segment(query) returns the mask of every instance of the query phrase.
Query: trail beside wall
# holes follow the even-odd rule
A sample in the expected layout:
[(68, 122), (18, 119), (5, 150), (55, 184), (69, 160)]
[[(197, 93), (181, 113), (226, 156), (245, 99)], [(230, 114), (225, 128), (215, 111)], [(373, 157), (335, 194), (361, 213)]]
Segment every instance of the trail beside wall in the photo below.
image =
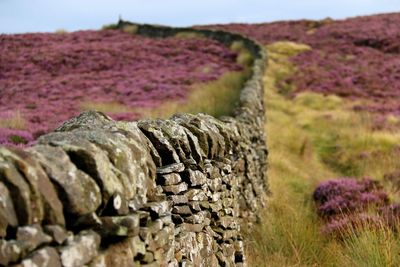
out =
[(236, 41), (241, 41), (254, 57), (251, 76), (241, 91), (239, 104), (233, 117), (215, 118), (205, 114), (179, 114), (165, 120), (143, 120), (131, 122), (117, 122), (100, 113), (86, 112), (66, 122), (55, 131), (40, 138), (35, 146), (23, 150), (0, 147), (0, 265), (31, 266), (113, 266), (245, 266), (245, 259), (240, 224), (256, 220), (257, 212), (264, 206), (268, 189), (266, 183), (267, 154), (264, 129), (265, 118), (263, 84), (262, 80), (266, 59), (262, 47), (253, 41), (240, 35), (221, 31), (170, 28), (161, 26), (141, 25), (120, 21), (118, 26), (135, 25), (137, 34), (160, 38), (174, 35), (180, 32), (193, 31), (229, 45)]

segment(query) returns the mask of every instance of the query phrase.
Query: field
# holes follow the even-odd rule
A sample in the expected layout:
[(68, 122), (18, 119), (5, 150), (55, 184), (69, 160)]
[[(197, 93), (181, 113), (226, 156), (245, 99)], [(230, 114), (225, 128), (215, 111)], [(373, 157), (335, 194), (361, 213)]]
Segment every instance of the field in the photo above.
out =
[[(292, 96), (297, 93), (305, 91), (310, 91), (323, 94), (334, 94), (350, 100), (360, 100), (352, 107), (357, 110), (367, 110), (378, 115), (392, 114), (396, 117), (400, 116), (400, 104), (398, 100), (400, 96), (400, 37), (398, 33), (398, 26), (400, 22), (400, 13), (363, 17), (358, 17), (340, 21), (328, 19), (320, 21), (288, 21), (265, 24), (243, 24), (221, 25), (215, 27), (245, 34), (264, 44), (268, 44), (279, 41), (289, 41), (308, 45), (313, 48), (290, 59), (299, 71), (280, 81), (279, 89), (282, 93)], [(385, 127), (385, 117), (378, 116), (377, 127)]]
[(400, 19), (398, 13), (338, 21), (333, 20), (285, 22), (257, 25), (231, 25), (219, 27), (248, 34), (265, 44), (269, 56), (268, 69), (265, 75), (267, 118), (266, 129), (270, 154), (269, 161), (269, 181), (272, 193), (269, 206), (261, 217), (261, 223), (253, 230), (248, 232), (248, 256), (251, 266), (398, 266), (399, 260), (400, 240), (398, 236), (400, 164), (398, 160), (400, 139), (399, 130), (399, 36), (394, 32)]
[[(266, 209), (260, 215), (260, 224), (245, 228), (248, 266), (398, 266), (400, 262), (399, 220), (400, 216), (400, 47), (400, 14), (386, 14), (338, 21), (327, 19), (320, 21), (286, 21), (262, 24), (238, 24), (203, 26), (242, 33), (261, 42), (268, 53), (268, 66), (264, 78), (267, 115), (266, 129), (269, 154), (269, 183), (272, 194)], [(115, 119), (126, 120), (152, 116), (167, 116), (177, 111), (190, 112), (203, 111), (217, 116), (227, 114), (235, 104), (237, 93), (248, 74), (246, 54), (238, 43), (229, 48), (195, 35), (183, 35), (161, 40), (142, 37), (122, 32), (104, 30), (69, 33), (0, 36), (0, 86), (3, 91), (0, 100), (0, 144), (28, 144), (38, 136), (55, 128), (61, 122), (85, 109), (94, 109), (106, 112)]]
[(79, 114), (83, 110), (100, 110), (118, 120), (132, 120), (143, 116), (142, 111), (154, 109), (162, 103), (171, 102), (182, 104), (194, 90), (195, 86), (207, 87), (210, 83), (219, 81), (222, 76), (223, 80), (233, 79), (244, 69), (237, 62), (237, 53), (217, 42), (197, 36), (178, 36), (165, 39), (152, 39), (117, 30), (103, 30), (99, 31), (89, 31), (9, 35), (0, 35), (0, 144), (18, 144), (23, 145), (32, 141), (42, 134), (53, 130), (64, 121)]

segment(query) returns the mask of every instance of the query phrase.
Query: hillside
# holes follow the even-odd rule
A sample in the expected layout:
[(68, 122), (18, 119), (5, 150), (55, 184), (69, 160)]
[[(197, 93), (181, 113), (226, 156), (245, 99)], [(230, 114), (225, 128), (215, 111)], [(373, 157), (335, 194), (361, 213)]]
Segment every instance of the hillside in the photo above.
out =
[[(243, 33), (263, 43), (268, 54), (268, 68), (264, 78), (267, 123), (266, 127), (269, 156), (268, 178), (272, 193), (268, 207), (262, 215), (262, 223), (248, 232), (247, 241), (250, 266), (398, 266), (400, 243), (398, 235), (400, 194), (399, 189), (400, 174), (399, 149), (399, 100), (400, 64), (399, 49), (400, 37), (397, 26), (400, 21), (400, 14), (385, 14), (337, 21), (328, 19), (321, 21), (288, 21), (254, 25), (246, 24), (218, 25), (214, 27)], [(323, 191), (331, 199), (323, 205), (317, 200)], [(361, 183), (374, 184), (371, 191), (362, 189)]]
[(291, 58), (297, 70), (294, 74), (281, 82), (280, 89), (283, 93), (292, 95), (304, 91), (310, 91), (325, 94), (335, 94), (345, 98), (361, 100), (354, 108), (360, 110), (367, 110), (378, 115), (389, 114), (400, 116), (400, 33), (398, 29), (400, 22), (400, 14), (395, 13), (371, 16), (357, 17), (338, 21), (327, 19), (320, 21), (303, 20), (299, 21), (286, 21), (263, 24), (243, 24), (217, 25), (212, 27), (242, 33), (251, 37), (266, 45), (279, 41), (289, 41), (309, 45), (312, 49)]
[(118, 120), (131, 120), (140, 118), (142, 109), (153, 109), (163, 103), (170, 101), (185, 101), (195, 86), (216, 81), (225, 74), (242, 71), (242, 67), (236, 63), (237, 53), (215, 41), (197, 36), (180, 36), (163, 39), (148, 38), (116, 30), (102, 30), (98, 31), (81, 31), (70, 33), (42, 33), (7, 35), (0, 35), (0, 144), (26, 143), (49, 131), (53, 130), (63, 122), (85, 110), (99, 110)]
[[(301, 20), (256, 24), (209, 25), (200, 27), (240, 33), (258, 41), (262, 46), (242, 36), (224, 32), (208, 32), (209, 39), (194, 32), (182, 32), (177, 36), (174, 28), (120, 22), (121, 29), (128, 25), (127, 31), (104, 30), (46, 34), (0, 35), (0, 146), (0, 184), (7, 205), (0, 207), (0, 215), (9, 220), (1, 225), (0, 264), (24, 262), (40, 258), (44, 244), (57, 247), (52, 257), (66, 266), (70, 249), (79, 255), (72, 260), (92, 266), (102, 262), (107, 266), (129, 266), (136, 264), (175, 266), (325, 266), (394, 267), (400, 265), (400, 161), (400, 23), (400, 14), (395, 13), (338, 20), (327, 19), (320, 21)], [(36, 223), (35, 213), (41, 226), (59, 220), (72, 237), (56, 245), (45, 239), (37, 246), (21, 246), (27, 241), (21, 233)], [(35, 177), (58, 185), (46, 184), (56, 201), (52, 207), (60, 218), (45, 212), (48, 199)], [(41, 137), (38, 145), (31, 141), (82, 111), (92, 109), (103, 111), (119, 122), (95, 112), (87, 112), (63, 125), (58, 131)], [(88, 246), (82, 240), (88, 235), (96, 239), (89, 255), (83, 255)], [(8, 248), (15, 245), (23, 249), (18, 252)], [(150, 119), (152, 114), (169, 119)], [(140, 118), (146, 118), (138, 122), (123, 122)], [(171, 116), (175, 112), (190, 113)]]

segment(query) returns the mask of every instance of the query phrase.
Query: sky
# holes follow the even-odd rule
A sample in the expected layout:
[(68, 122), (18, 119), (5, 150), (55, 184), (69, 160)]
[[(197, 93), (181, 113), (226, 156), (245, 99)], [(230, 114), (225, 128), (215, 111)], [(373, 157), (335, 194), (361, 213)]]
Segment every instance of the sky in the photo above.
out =
[(69, 31), (88, 29), (98, 29), (107, 24), (117, 22), (119, 17), (125, 20), (142, 23), (162, 24), (173, 26), (188, 26), (202, 24), (239, 22), (269, 22), (278, 20), (311, 19), (322, 19), (328, 17), (338, 19), (361, 15), (365, 15), (400, 11), (400, 0), (280, 0), (276, 1), (268, 0), (140, 0), (46, 0), (0, 0), (0, 33), (49, 32), (61, 29)]

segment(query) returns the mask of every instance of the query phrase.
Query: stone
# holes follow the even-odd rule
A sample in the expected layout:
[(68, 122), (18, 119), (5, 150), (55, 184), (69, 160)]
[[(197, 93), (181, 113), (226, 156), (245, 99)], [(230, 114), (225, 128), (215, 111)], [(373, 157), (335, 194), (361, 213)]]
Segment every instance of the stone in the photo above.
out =
[(184, 164), (182, 163), (172, 163), (174, 164), (165, 165), (157, 168), (157, 171), (156, 169), (157, 174), (168, 174), (176, 172), (182, 172), (185, 168)]
[(82, 266), (88, 263), (97, 256), (98, 251), (100, 243), (100, 236), (92, 230), (82, 231), (76, 236), (67, 241), (67, 246), (60, 248), (61, 259), (63, 267), (71, 267)]
[(220, 217), (218, 222), (217, 223), (217, 224), (222, 226), (223, 228), (228, 229), (236, 229), (238, 227), (238, 223), (236, 219), (234, 217), (228, 216), (223, 216), (225, 217)]
[(192, 213), (192, 212), (189, 206), (185, 205), (183, 206), (174, 206), (172, 210), (172, 213), (176, 214), (185, 215), (191, 215)]
[(132, 249), (133, 253), (134, 256), (139, 255), (144, 255), (146, 252), (146, 246), (145, 242), (144, 242), (137, 236), (130, 239), (129, 240), (129, 241), (131, 244)]
[(203, 185), (207, 183), (207, 177), (201, 172), (197, 170), (194, 171), (189, 169), (181, 174), (183, 175), (185, 180), (189, 182), (191, 186), (199, 186)]
[(209, 187), (212, 192), (218, 192), (222, 190), (222, 179), (220, 178), (216, 178), (214, 179), (207, 179), (207, 183)]
[(144, 207), (153, 212), (157, 214), (157, 216), (164, 216), (170, 213), (171, 209), (170, 205), (168, 201), (164, 201), (160, 202), (153, 202), (145, 204)]
[(22, 261), (21, 264), (24, 267), (34, 267), (38, 266), (45, 267), (62, 267), (60, 257), (56, 249), (51, 247), (45, 247), (43, 248), (38, 250), (33, 253), (27, 258)]
[(108, 267), (108, 266), (134, 267), (136, 266), (133, 261), (135, 254), (133, 253), (133, 249), (131, 241), (129, 238), (120, 242), (110, 245), (95, 258), (92, 261), (89, 265), (91, 267)]
[[(192, 123), (191, 123), (195, 118), (195, 116), (190, 114), (177, 114), (179, 115), (175, 115), (172, 119), (177, 122), (182, 126), (186, 128), (193, 135), (190, 135), (190, 139), (194, 140), (196, 141), (192, 144), (195, 146), (195, 150), (192, 149), (192, 151), (197, 151), (197, 155), (198, 154), (203, 156), (200, 158), (204, 158), (208, 156), (209, 152), (209, 146), (207, 133), (202, 130)], [(197, 138), (193, 139), (193, 136)]]
[(180, 161), (179, 157), (173, 146), (171, 144), (169, 140), (166, 136), (161, 130), (159, 126), (159, 121), (144, 120), (140, 120), (142, 121), (138, 121), (138, 127), (151, 142), (154, 146), (159, 154), (162, 160), (162, 164), (164, 165), (176, 163), (179, 163)]
[(158, 120), (157, 123), (160, 127), (162, 131), (169, 140), (171, 144), (175, 149), (181, 161), (185, 160), (186, 159), (191, 158), (192, 153), (191, 151), (191, 147), (189, 143), (188, 137), (186, 133), (185, 128), (180, 125), (176, 122), (172, 120)]
[(18, 228), (16, 236), (16, 240), (22, 244), (27, 251), (31, 251), (44, 244), (50, 243), (53, 239), (48, 235), (44, 233), (42, 228), (40, 225), (36, 224), (36, 225), (25, 226), (21, 227)]
[(188, 190), (188, 186), (187, 183), (183, 182), (182, 183), (175, 185), (163, 186), (163, 188), (164, 192), (169, 193), (173, 193), (171, 194), (178, 195), (180, 193), (184, 192)]
[(173, 205), (181, 204), (185, 204), (189, 202), (188, 197), (184, 195), (171, 195), (166, 198), (173, 203)]
[(62, 148), (39, 145), (41, 146), (35, 146), (32, 150), (50, 178), (57, 186), (58, 192), (65, 201), (64, 204), (66, 207), (68, 212), (77, 215), (83, 215), (94, 211), (101, 205), (101, 196), (100, 189), (93, 179), (85, 173), (77, 169), (75, 165), (71, 163), (67, 154), (61, 149)]
[(150, 263), (154, 261), (154, 254), (151, 252), (146, 252), (142, 259), (141, 260), (141, 261), (146, 263)]
[[(4, 158), (0, 155), (0, 181), (6, 185), (12, 200), (15, 211), (19, 224), (24, 225), (31, 224), (39, 222), (43, 219), (44, 213), (43, 209), (43, 205), (38, 194), (32, 193), (29, 185), (24, 178), (17, 169), (14, 164), (9, 162)], [(2, 150), (4, 148), (0, 148)]]
[(14, 240), (8, 241), (1, 239), (0, 240), (0, 265), (7, 266), (11, 263), (16, 263), (14, 262), (20, 261), (19, 260), (23, 254), (25, 254), (23, 245), (21, 243)]
[(122, 216), (104, 217), (99, 217), (102, 223), (98, 228), (94, 228), (104, 237), (113, 237), (117, 236), (130, 237), (139, 235), (140, 219), (140, 215), (136, 214), (129, 214), (131, 215)]
[(159, 183), (162, 185), (175, 185), (181, 182), (182, 180), (181, 176), (177, 173), (169, 173), (171, 174), (158, 175), (157, 178), (158, 183)]
[(192, 232), (201, 232), (203, 230), (204, 226), (203, 224), (195, 224), (183, 223), (182, 226), (185, 230), (185, 231)]
[(199, 189), (190, 189), (185, 193), (185, 197), (186, 195), (190, 201), (203, 201), (208, 200), (208, 198), (206, 194), (203, 190)]
[[(116, 152), (110, 155), (107, 150), (113, 145), (114, 150), (120, 152), (119, 158), (123, 158), (122, 154), (126, 152), (127, 148), (122, 144), (118, 143), (118, 150), (116, 143), (111, 141), (112, 135), (103, 131), (90, 132), (86, 131), (76, 131), (70, 132), (59, 132), (53, 133), (43, 136), (39, 139), (39, 144), (48, 144), (60, 147), (67, 153), (72, 162), (76, 167), (92, 177), (100, 187), (102, 194), (102, 201), (106, 203), (116, 192), (128, 198), (132, 198), (136, 190), (136, 181), (128, 178), (126, 174), (121, 172), (110, 159), (118, 153)], [(89, 141), (100, 143), (103, 145), (104, 150)]]
[(5, 183), (0, 182), (0, 237), (5, 237), (6, 235), (7, 228), (10, 226), (15, 228), (18, 224), (18, 221), (17, 216), (15, 212), (13, 203), (8, 189), (4, 184)]
[(64, 243), (65, 240), (69, 237), (69, 233), (62, 227), (58, 225), (47, 225), (45, 226), (44, 227), (44, 231), (47, 235), (51, 236), (52, 240), (56, 242), (56, 243), (60, 245)]
[(115, 192), (109, 200), (108, 198), (108, 202), (104, 208), (101, 213), (104, 216), (110, 216), (117, 215), (115, 216), (127, 215), (129, 212), (129, 203), (124, 195), (118, 192)]
[(34, 192), (35, 197), (39, 195), (43, 208), (43, 220), (47, 223), (54, 224), (65, 225), (65, 220), (63, 212), (63, 206), (52, 183), (33, 154), (26, 150), (15, 149), (11, 149), (12, 153), (7, 155), (7, 156), (13, 163), (24, 177), (30, 186), (32, 194)]

